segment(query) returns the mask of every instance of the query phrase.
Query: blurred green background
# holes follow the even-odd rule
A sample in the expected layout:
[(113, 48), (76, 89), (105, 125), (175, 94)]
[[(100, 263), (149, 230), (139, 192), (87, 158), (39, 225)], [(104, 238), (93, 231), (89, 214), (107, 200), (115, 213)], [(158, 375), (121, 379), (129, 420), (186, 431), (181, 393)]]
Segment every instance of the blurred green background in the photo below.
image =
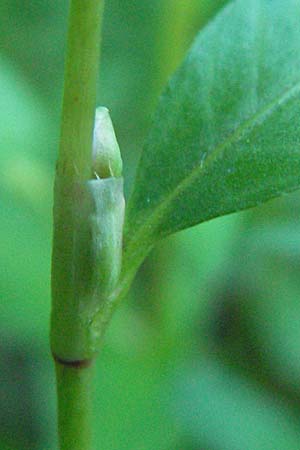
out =
[[(298, 450), (300, 446), (300, 227), (299, 219), (300, 194), (295, 193), (243, 213), (225, 217), (180, 233), (161, 243), (152, 253), (142, 267), (127, 298), (115, 316), (97, 365), (95, 422), (99, 450)], [(0, 326), (0, 450), (57, 450), (56, 432), (54, 372), (48, 347), (50, 300), (49, 284), (52, 220), (52, 187), (58, 143), (68, 2), (64, 0), (0, 0), (1, 37), (0, 52), (0, 129), (1, 253), (0, 276), (1, 301)], [(130, 189), (141, 148), (160, 92), (199, 29), (223, 6), (225, 0), (107, 0), (104, 20), (103, 45), (99, 83), (98, 103), (110, 108), (124, 159), (127, 194)]]

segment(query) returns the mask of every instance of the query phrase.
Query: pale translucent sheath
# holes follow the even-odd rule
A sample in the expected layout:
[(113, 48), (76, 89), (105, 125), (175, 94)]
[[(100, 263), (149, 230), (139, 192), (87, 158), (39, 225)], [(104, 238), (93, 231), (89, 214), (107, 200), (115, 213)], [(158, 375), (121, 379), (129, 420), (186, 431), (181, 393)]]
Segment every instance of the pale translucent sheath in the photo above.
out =
[[(61, 361), (80, 361), (92, 359), (97, 353), (106, 324), (106, 318), (111, 308), (110, 296), (116, 286), (121, 271), (122, 240), (125, 204), (123, 193), (122, 162), (119, 148), (107, 108), (101, 107), (96, 110), (91, 177), (88, 181), (73, 181), (70, 186), (63, 177), (57, 177), (55, 188), (58, 193), (54, 211), (56, 245), (53, 251), (53, 286), (52, 327), (51, 340), (52, 350), (56, 358)], [(68, 240), (65, 239), (67, 229)]]

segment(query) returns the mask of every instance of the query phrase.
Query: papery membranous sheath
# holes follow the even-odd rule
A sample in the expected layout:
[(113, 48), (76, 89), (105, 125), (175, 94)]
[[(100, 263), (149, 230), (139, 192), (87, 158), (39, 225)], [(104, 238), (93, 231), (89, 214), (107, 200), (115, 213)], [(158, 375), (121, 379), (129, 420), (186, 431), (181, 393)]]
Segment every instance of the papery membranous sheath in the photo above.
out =
[[(122, 240), (125, 203), (123, 193), (122, 163), (119, 149), (107, 109), (101, 107), (96, 113), (93, 149), (93, 161), (91, 171), (95, 178), (85, 181), (75, 181), (70, 185), (61, 177), (57, 178), (55, 188), (59, 193), (54, 212), (56, 246), (53, 251), (53, 294), (52, 325), (51, 343), (54, 355), (58, 361), (82, 361), (90, 359), (97, 353), (100, 339), (103, 333), (101, 312), (105, 315), (105, 311), (110, 295), (117, 283), (121, 268)], [(67, 228), (68, 243), (65, 239)]]
[(95, 179), (88, 181), (87, 185), (93, 201), (92, 213), (90, 215), (90, 225), (91, 229), (94, 264), (95, 272), (91, 281), (93, 288), (97, 292), (96, 296), (103, 299), (107, 297), (112, 291), (116, 284), (121, 270), (122, 238), (124, 219), (125, 205), (123, 193), (122, 162), (120, 151), (108, 109), (104, 107), (96, 108), (93, 142), (93, 168)]

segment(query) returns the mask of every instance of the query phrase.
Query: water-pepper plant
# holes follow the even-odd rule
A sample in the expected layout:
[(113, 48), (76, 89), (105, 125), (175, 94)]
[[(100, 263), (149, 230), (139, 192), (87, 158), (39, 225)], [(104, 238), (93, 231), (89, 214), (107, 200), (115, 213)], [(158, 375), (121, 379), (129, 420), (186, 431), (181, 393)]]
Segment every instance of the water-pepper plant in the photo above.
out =
[(108, 110), (105, 106), (96, 107), (96, 81), (99, 68), (101, 24), (103, 0), (71, 0), (60, 144), (55, 181), (52, 286), (51, 348), (55, 363), (57, 380), (59, 441), (61, 450), (78, 450), (101, 449), (101, 442), (92, 444), (92, 403), (93, 365), (103, 343), (103, 336), (115, 309), (128, 290), (139, 267), (151, 249), (165, 236), (214, 218), (255, 206), (277, 196), (297, 189), (300, 185), (300, 0), (233, 0), (199, 33), (181, 65), (171, 78), (159, 102), (149, 134), (142, 151), (133, 188), (125, 207), (121, 155)]

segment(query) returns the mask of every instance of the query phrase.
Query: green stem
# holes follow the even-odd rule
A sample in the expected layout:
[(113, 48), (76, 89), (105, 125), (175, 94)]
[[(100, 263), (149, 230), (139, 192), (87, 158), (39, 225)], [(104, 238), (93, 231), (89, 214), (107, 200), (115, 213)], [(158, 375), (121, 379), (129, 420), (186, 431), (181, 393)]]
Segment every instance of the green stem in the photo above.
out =
[(73, 245), (78, 237), (78, 223), (83, 225), (83, 234), (85, 225), (84, 211), (85, 182), (92, 177), (92, 142), (96, 100), (96, 90), (100, 50), (101, 21), (104, 0), (71, 0), (67, 49), (60, 146), (56, 174), (54, 194), (54, 221), (52, 269), (51, 347), (56, 363), (56, 377), (57, 381), (59, 440), (61, 450), (88, 450), (92, 449), (91, 428), (91, 395), (92, 361), (95, 355), (95, 349), (91, 343), (93, 339), (88, 331), (89, 318), (80, 316), (81, 301), (78, 297), (78, 290), (74, 283), (74, 268), (76, 264)]
[(70, 9), (68, 41), (66, 60), (64, 94), (60, 148), (58, 162), (58, 172), (62, 171), (64, 175), (73, 178), (90, 179), (91, 163), (92, 134), (95, 115), (96, 97), (96, 84), (98, 73), (98, 67), (100, 51), (101, 21), (104, 0), (72, 0)]
[(58, 425), (60, 450), (90, 450), (93, 448), (92, 441), (92, 391), (91, 387), (92, 385), (93, 367), (79, 368), (63, 366), (57, 362), (56, 366), (58, 407)]

